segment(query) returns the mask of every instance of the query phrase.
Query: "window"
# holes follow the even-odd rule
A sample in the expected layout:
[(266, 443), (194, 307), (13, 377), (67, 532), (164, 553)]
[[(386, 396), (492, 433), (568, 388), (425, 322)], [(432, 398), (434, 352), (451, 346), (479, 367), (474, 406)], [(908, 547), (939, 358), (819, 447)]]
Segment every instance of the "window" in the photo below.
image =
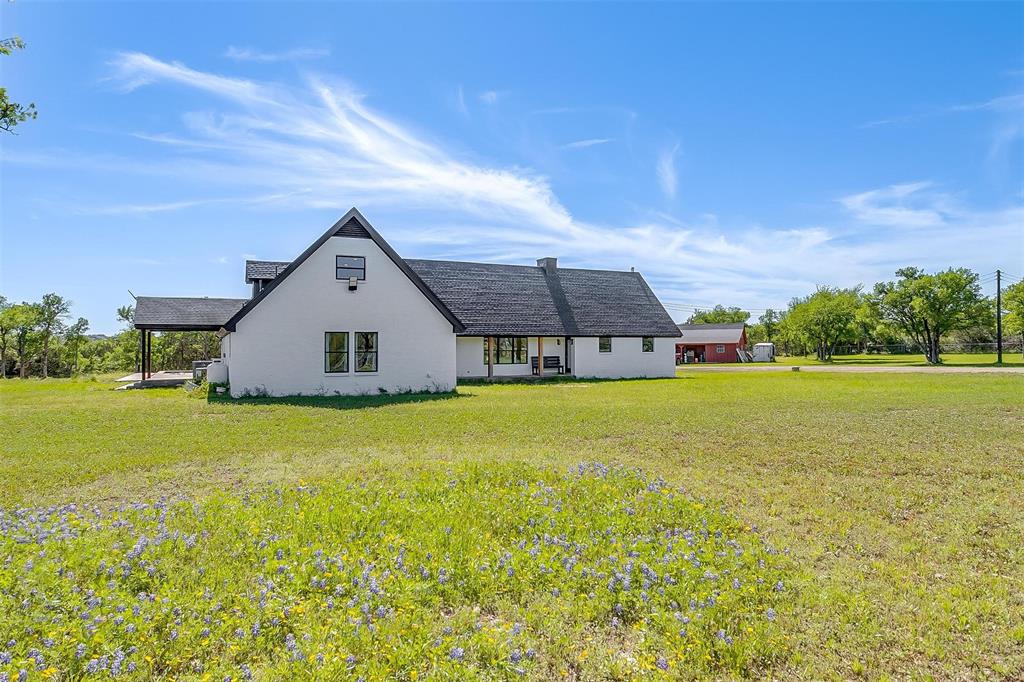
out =
[(599, 339), (599, 352), (604, 353), (612, 353), (612, 338), (609, 336), (600, 336)]
[(348, 332), (325, 332), (325, 373), (347, 373), (349, 370), (348, 347), (348, 340), (349, 336)]
[(716, 345), (716, 353), (720, 354), (724, 354), (726, 351), (725, 345), (723, 344), (720, 344)]
[(654, 337), (642, 337), (642, 352), (648, 353), (650, 352), (654, 352)]
[(378, 371), (378, 334), (375, 332), (355, 332), (355, 372), (374, 372)]
[[(526, 337), (494, 337), (495, 341), (495, 351), (494, 355), (496, 364), (526, 364), (528, 360), (528, 342)], [(489, 360), (488, 355), (488, 345), (485, 339), (484, 346), (484, 365), (488, 364)]]
[(336, 279), (341, 280), (347, 280), (351, 277), (355, 277), (360, 280), (365, 280), (365, 257), (357, 256), (346, 256), (338, 255), (336, 258)]

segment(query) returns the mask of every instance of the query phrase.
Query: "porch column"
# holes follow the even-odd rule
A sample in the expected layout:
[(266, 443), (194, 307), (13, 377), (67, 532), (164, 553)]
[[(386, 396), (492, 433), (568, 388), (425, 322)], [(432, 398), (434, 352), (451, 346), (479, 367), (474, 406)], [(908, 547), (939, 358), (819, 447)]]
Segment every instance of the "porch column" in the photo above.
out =
[(151, 348), (152, 340), (151, 331), (147, 329), (145, 333), (146, 335), (145, 351), (144, 358), (145, 358), (144, 365), (145, 369), (144, 370), (143, 379), (149, 379), (151, 376)]
[(488, 378), (492, 378), (493, 376), (495, 337), (491, 336), (485, 338), (485, 342), (487, 351), (487, 374)]
[(543, 337), (538, 335), (537, 339), (538, 345), (537, 344), (538, 352), (538, 376), (542, 377), (544, 372), (544, 368), (543, 341)]
[(140, 377), (144, 379), (145, 363), (145, 338), (146, 330), (142, 329), (139, 329), (139, 357), (138, 368), (140, 375)]

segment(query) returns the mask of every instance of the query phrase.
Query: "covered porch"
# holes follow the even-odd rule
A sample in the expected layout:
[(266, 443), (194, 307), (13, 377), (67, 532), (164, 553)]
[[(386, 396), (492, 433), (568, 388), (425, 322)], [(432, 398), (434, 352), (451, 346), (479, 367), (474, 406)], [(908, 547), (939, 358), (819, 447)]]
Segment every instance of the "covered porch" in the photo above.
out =
[(459, 377), (500, 381), (508, 379), (540, 379), (545, 377), (572, 376), (574, 369), (574, 343), (572, 337), (562, 336), (493, 336), (461, 336), (457, 338), (457, 363)]
[(180, 297), (141, 297), (137, 297), (133, 325), (139, 332), (139, 361), (136, 375), (130, 375), (133, 380), (137, 375), (139, 379), (127, 387), (144, 388), (156, 386), (181, 385), (193, 374), (184, 368), (154, 373), (152, 359), (153, 332), (219, 332), (223, 326), (248, 300), (243, 299)]

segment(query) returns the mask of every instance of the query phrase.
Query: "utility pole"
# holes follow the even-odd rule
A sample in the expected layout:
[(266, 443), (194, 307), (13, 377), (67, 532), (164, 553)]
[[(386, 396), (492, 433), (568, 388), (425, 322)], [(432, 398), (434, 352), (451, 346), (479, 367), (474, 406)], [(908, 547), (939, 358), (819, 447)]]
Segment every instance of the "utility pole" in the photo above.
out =
[(1001, 271), (997, 268), (996, 273), (997, 297), (996, 296), (997, 347), (997, 364), (1002, 365), (1002, 320), (1001, 297)]

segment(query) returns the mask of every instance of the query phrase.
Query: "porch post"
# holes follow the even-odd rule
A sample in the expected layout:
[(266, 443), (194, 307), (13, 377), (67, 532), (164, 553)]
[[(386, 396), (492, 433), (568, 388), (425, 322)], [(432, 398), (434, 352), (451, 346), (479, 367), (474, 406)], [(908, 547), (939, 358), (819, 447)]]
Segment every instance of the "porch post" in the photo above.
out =
[(542, 335), (537, 337), (538, 345), (538, 376), (543, 377), (544, 370), (544, 366), (543, 345), (543, 339)]
[(147, 379), (151, 377), (151, 347), (152, 339), (150, 330), (146, 330), (145, 359), (145, 367), (143, 379)]
[(145, 379), (144, 375), (145, 339), (146, 330), (143, 329), (139, 329), (139, 356), (138, 369), (140, 373), (140, 378)]
[(485, 338), (485, 342), (487, 350), (487, 374), (488, 378), (493, 378), (494, 352), (494, 336), (489, 336)]

